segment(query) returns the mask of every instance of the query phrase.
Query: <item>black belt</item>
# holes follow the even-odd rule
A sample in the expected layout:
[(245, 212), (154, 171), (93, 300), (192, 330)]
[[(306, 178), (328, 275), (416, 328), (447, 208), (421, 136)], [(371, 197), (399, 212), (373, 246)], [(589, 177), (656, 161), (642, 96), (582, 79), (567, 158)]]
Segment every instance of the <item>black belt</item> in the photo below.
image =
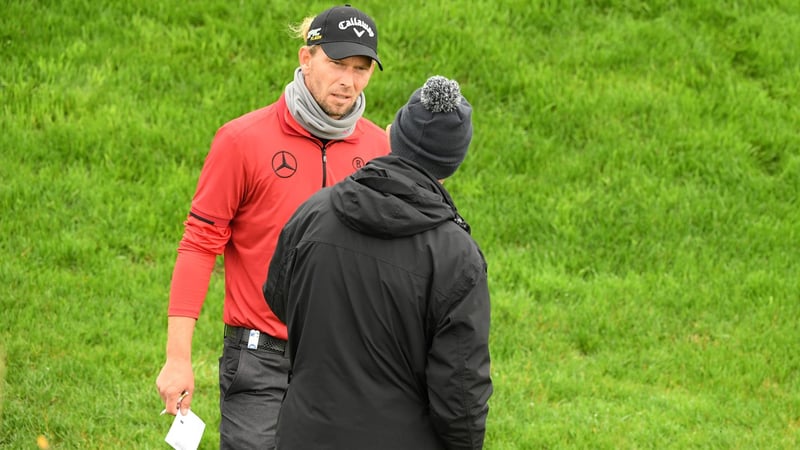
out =
[[(234, 339), (238, 343), (243, 344), (248, 348), (269, 351), (269, 352), (283, 354), (286, 346), (286, 341), (279, 339), (257, 330), (251, 330), (246, 328), (231, 326), (225, 323), (224, 330), (224, 337)], [(255, 337), (251, 340), (251, 332), (258, 333), (257, 344)]]

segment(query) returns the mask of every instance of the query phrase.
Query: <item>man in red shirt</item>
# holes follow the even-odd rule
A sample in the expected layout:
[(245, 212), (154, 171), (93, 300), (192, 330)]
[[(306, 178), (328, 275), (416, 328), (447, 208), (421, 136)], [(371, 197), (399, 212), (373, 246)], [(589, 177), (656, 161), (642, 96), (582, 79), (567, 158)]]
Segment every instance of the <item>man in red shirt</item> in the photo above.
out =
[(297, 31), (306, 43), (298, 51), (300, 66), (276, 103), (243, 115), (222, 126), (215, 136), (198, 181), (175, 264), (169, 298), (166, 361), (155, 383), (169, 414), (187, 413), (194, 393), (194, 376), (191, 361), (192, 334), (207, 292), (210, 277), (217, 255), (224, 254), (225, 281), (223, 354), (220, 359), (220, 448), (272, 448), (278, 412), (288, 381), (288, 360), (284, 355), (288, 329), (265, 304), (261, 288), (280, 230), (297, 207), (320, 188), (337, 183), (373, 158), (390, 153), (383, 129), (362, 117), (365, 105), (364, 91), (376, 65), (383, 70), (377, 54), (377, 29), (371, 17), (348, 5), (329, 9), (312, 18), (307, 18)]

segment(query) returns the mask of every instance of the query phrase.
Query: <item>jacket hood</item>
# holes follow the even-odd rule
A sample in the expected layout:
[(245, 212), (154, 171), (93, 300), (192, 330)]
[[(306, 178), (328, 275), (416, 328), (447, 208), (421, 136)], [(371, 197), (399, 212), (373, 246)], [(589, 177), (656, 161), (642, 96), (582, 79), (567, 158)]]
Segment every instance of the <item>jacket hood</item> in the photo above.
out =
[(453, 220), (468, 231), (468, 227), (458, 214), (450, 196), (440, 183), (415, 163), (393, 155), (373, 159), (361, 169), (332, 188), (331, 199), (333, 208), (340, 221), (358, 232), (383, 238), (390, 238), (410, 236), (435, 228), (444, 222)]

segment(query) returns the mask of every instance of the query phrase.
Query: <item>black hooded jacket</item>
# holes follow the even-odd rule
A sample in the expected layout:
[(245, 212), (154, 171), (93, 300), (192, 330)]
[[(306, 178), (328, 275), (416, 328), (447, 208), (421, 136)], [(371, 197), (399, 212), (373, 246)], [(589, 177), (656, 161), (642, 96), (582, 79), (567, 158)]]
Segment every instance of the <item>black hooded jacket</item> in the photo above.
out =
[(444, 187), (414, 162), (391, 155), (376, 159), (335, 186), (321, 190), (299, 208), (283, 230), (270, 265), (264, 295), (275, 314), (288, 325), (288, 354), (291, 359), (291, 377), (278, 422), (278, 449), (482, 449), (491, 388), (489, 346), (490, 308), (485, 259)]

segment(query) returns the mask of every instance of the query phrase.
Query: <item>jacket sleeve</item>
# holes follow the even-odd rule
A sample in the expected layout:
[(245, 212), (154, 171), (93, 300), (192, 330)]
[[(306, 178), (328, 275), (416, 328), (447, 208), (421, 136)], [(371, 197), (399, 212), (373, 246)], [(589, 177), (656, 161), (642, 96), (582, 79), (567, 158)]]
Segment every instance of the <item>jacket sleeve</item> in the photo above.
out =
[(288, 242), (288, 233), (285, 229), (280, 235), (277, 245), (270, 262), (268, 269), (266, 280), (262, 288), (262, 292), (266, 302), (272, 311), (283, 323), (287, 323), (287, 308), (288, 296), (291, 280), (291, 270), (293, 266), (295, 252), (292, 245)]
[(490, 302), (485, 265), (466, 275), (462, 284), (452, 290), (450, 299), (436, 322), (428, 358), (427, 377), (431, 416), (435, 429), (448, 449), (481, 449), (484, 441), (486, 420), (488, 413), (488, 400), (493, 390), (490, 375), (489, 335), (490, 323)]

